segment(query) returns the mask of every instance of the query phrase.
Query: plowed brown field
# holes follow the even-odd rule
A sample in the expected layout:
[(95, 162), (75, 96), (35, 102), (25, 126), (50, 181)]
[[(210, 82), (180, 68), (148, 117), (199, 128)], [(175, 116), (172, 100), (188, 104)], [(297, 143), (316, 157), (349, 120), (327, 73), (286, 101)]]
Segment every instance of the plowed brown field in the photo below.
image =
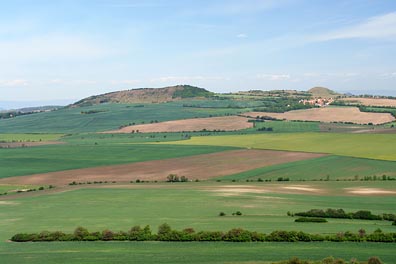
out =
[(138, 179), (143, 180), (155, 180), (164, 181), (168, 175), (172, 173), (181, 176), (185, 176), (189, 179), (198, 179), (203, 180), (237, 173), (261, 167), (278, 164), (313, 158), (321, 157), (326, 154), (280, 151), (258, 150), (232, 150), (218, 153), (199, 155), (189, 157), (150, 161), (129, 164), (108, 166), (64, 171), (6, 178), (0, 180), (0, 183), (15, 184), (24, 184), (41, 185), (45, 184), (62, 185), (66, 185), (74, 181), (78, 182), (97, 181), (129, 181)]
[(361, 112), (358, 108), (354, 107), (329, 107), (325, 108), (315, 108), (303, 110), (296, 110), (283, 113), (255, 112), (248, 112), (243, 115), (253, 117), (262, 116), (266, 116), (279, 119), (292, 120), (316, 121), (325, 122), (351, 122), (357, 124), (366, 124), (370, 123), (375, 124), (381, 124), (391, 122), (395, 120), (395, 119), (391, 114), (387, 113), (371, 113)]
[(396, 107), (396, 99), (387, 99), (377, 98), (379, 99), (373, 98), (341, 98), (343, 99), (339, 99), (348, 103), (365, 105), (366, 106), (373, 106), (392, 107)]
[(170, 121), (163, 122), (150, 124), (145, 124), (129, 126), (117, 130), (102, 132), (105, 133), (129, 133), (138, 131), (143, 133), (156, 132), (171, 132), (194, 131), (199, 131), (206, 130), (210, 131), (217, 130), (224, 130), (228, 131), (239, 130), (249, 128), (253, 126), (254, 123), (248, 122), (248, 118), (237, 116), (226, 116), (224, 117), (198, 118)]

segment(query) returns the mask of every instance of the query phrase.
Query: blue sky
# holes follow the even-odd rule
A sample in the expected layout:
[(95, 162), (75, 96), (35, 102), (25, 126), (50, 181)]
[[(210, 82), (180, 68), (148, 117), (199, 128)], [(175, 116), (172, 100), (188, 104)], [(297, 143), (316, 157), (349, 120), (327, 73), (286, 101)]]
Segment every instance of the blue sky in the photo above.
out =
[(188, 84), (200, 86), (216, 92), (224, 92), (255, 89), (289, 89), (306, 90), (314, 86), (324, 86), (342, 92), (396, 94), (396, 1), (364, 0), (351, 1), (293, 0), (218, 0), (205, 1), (117, 0), (90, 0), (40, 1), (0, 0), (0, 101), (27, 101), (65, 99), (72, 100), (99, 93), (141, 87), (160, 87), (177, 84)]

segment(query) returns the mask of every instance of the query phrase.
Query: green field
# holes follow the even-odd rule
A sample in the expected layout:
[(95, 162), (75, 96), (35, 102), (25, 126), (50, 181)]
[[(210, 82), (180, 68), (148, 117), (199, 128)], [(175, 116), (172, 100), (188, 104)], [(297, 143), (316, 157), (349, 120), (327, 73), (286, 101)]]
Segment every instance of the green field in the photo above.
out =
[[(72, 232), (76, 226), (85, 226), (91, 231), (102, 230), (108, 228), (115, 231), (127, 230), (132, 226), (149, 224), (155, 232), (159, 225), (166, 222), (176, 229), (192, 227), (196, 230), (226, 230), (237, 227), (268, 233), (275, 230), (298, 230), (314, 233), (333, 233), (349, 230), (355, 232), (362, 227), (369, 233), (380, 227), (384, 232), (395, 232), (395, 228), (389, 221), (376, 221), (341, 219), (329, 219), (328, 223), (323, 224), (295, 223), (293, 218), (286, 215), (287, 211), (304, 211), (314, 208), (342, 208), (348, 211), (355, 211), (363, 208), (376, 213), (394, 213), (395, 197), (353, 196), (340, 194), (344, 188), (360, 186), (380, 188), (395, 188), (395, 183), (374, 183), (330, 182), (310, 184), (313, 188), (323, 188), (328, 191), (328, 195), (290, 194), (271, 192), (245, 192), (234, 195), (222, 195), (216, 188), (222, 188), (223, 184), (219, 183), (141, 184), (133, 184), (118, 188), (91, 188), (31, 197), (23, 197), (6, 200), (1, 203), (0, 241), (4, 241), (19, 232), (35, 232), (44, 230)], [(11, 243), (0, 242), (0, 258), (11, 263), (107, 263), (109, 259), (115, 258), (114, 263), (121, 263), (127, 259), (132, 258), (139, 262), (184, 263), (187, 257), (194, 263), (209, 263), (228, 262), (243, 263), (247, 261), (279, 260), (295, 256), (313, 259), (321, 259), (330, 255), (346, 258), (359, 257), (365, 259), (373, 255), (378, 255), (390, 264), (394, 255), (394, 244), (375, 243), (219, 243), (119, 242), (95, 242)], [(257, 187), (283, 187), (289, 184), (256, 184)], [(252, 185), (239, 183), (232, 185), (237, 189)], [(243, 216), (230, 216), (236, 210), (243, 212)], [(225, 217), (218, 216), (220, 211), (227, 213)], [(287, 244), (287, 252), (283, 250)]]
[[(209, 137), (194, 137), (189, 140), (174, 142), (171, 144), (190, 145), (206, 145), (229, 146), (246, 148), (267, 149), (297, 151), (324, 153), (328, 153), (338, 155), (383, 160), (396, 161), (396, 134), (350, 134), (328, 133), (281, 133), (279, 134), (237, 135)], [(163, 144), (170, 144), (165, 142)]]
[[(250, 108), (201, 108), (183, 107), (183, 104), (196, 103), (193, 101), (180, 101), (160, 104), (144, 104), (144, 107), (137, 107), (143, 104), (104, 104), (86, 107), (70, 108), (65, 108), (56, 111), (20, 116), (13, 118), (0, 120), (0, 132), (5, 133), (70, 133), (103, 131), (116, 129), (120, 126), (132, 123), (141, 124), (142, 122), (149, 123), (154, 120), (161, 121), (165, 121), (182, 119), (199, 117), (220, 116), (228, 114), (235, 114), (250, 110)], [(93, 110), (96, 113), (88, 114), (83, 114)]]
[(325, 180), (348, 179), (360, 180), (366, 177), (370, 177), (377, 176), (379, 181), (383, 175), (389, 176), (393, 178), (396, 176), (396, 161), (387, 161), (367, 159), (356, 158), (340, 156), (327, 156), (318, 158), (299, 161), (264, 167), (232, 175), (225, 176), (218, 179), (231, 180), (243, 180), (248, 179), (257, 180), (258, 178), (275, 180), (280, 177), (287, 178), (291, 180)]
[(1, 134), (0, 132), (0, 142), (29, 142), (48, 141), (57, 140), (61, 138), (64, 134), (42, 134), (38, 133), (34, 134), (30, 133), (22, 134)]
[(152, 145), (127, 145), (123, 144), (105, 145), (71, 145), (65, 144), (63, 145), (56, 145), (26, 148), (0, 149), (0, 178), (63, 170), (102, 166), (106, 165), (130, 163), (135, 162), (180, 157), (210, 153), (232, 149), (231, 147), (201, 146), (192, 148), (188, 146), (178, 146), (166, 145), (162, 146)]
[(256, 131), (257, 129), (265, 127), (266, 129), (270, 128), (272, 129), (271, 133), (278, 133), (299, 132), (319, 132), (320, 130), (320, 123), (318, 122), (311, 122), (289, 121), (266, 121), (264, 122), (257, 122), (255, 123), (255, 127), (250, 129), (246, 129), (249, 131), (249, 130)]
[[(396, 213), (394, 206), (396, 200), (395, 196), (350, 196), (343, 193), (344, 188), (360, 186), (383, 188), (395, 187), (396, 183), (355, 183), (334, 182), (330, 183), (305, 184), (309, 187), (322, 189), (327, 192), (319, 195), (314, 193), (294, 194), (282, 193), (273, 189), (294, 185), (290, 184), (256, 184), (257, 187), (271, 188), (275, 191), (239, 191), (244, 186), (252, 186), (248, 184), (235, 183), (234, 191), (226, 192), (222, 183), (136, 184), (132, 184), (119, 188), (112, 187), (106, 188), (90, 188), (33, 197), (23, 197), (7, 200), (5, 204), (0, 204), (2, 218), (0, 239), (8, 239), (13, 233), (24, 232), (38, 232), (43, 230), (72, 232), (76, 226), (83, 226), (92, 231), (102, 230), (108, 228), (116, 231), (127, 230), (132, 226), (149, 224), (155, 230), (161, 224), (166, 222), (176, 229), (191, 227), (197, 230), (220, 230), (225, 231), (233, 228), (240, 227), (250, 230), (268, 233), (275, 230), (299, 230), (312, 233), (336, 233), (342, 231), (356, 231), (363, 227), (369, 233), (380, 227), (384, 232), (394, 232), (396, 227), (387, 221), (375, 221), (340, 219), (329, 219), (329, 223), (316, 225), (301, 223), (295, 223), (293, 218), (286, 215), (288, 211), (294, 212), (305, 211), (314, 208), (342, 208), (347, 211), (370, 210), (375, 214), (386, 213)], [(238, 210), (242, 212), (244, 216), (234, 216), (230, 214)], [(224, 217), (218, 216), (219, 212), (224, 212), (228, 215)]]
[(65, 243), (26, 243), (22, 244), (8, 243), (2, 243), (0, 249), (0, 258), (3, 263), (34, 264), (46, 263), (51, 264), (67, 263), (73, 264), (142, 263), (166, 263), (173, 264), (190, 263), (197, 264), (206, 263), (211, 264), (218, 263), (249, 264), (253, 263), (268, 264), (274, 261), (284, 260), (296, 256), (303, 259), (309, 259), (320, 260), (330, 255), (348, 260), (356, 257), (362, 261), (372, 256), (379, 256), (387, 264), (394, 264), (394, 244), (378, 243), (332, 243), (328, 242), (318, 243), (228, 243), (224, 242), (210, 243), (189, 242), (185, 243), (162, 242), (67, 242)]

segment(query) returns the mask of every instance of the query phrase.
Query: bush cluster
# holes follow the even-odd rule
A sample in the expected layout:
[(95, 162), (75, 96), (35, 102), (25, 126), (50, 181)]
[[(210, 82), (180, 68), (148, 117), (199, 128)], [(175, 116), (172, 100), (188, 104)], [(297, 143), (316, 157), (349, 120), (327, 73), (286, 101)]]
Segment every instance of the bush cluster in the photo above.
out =
[(372, 220), (381, 220), (396, 221), (396, 215), (392, 214), (388, 214), (376, 215), (372, 214), (371, 211), (363, 210), (359, 210), (361, 211), (347, 213), (342, 209), (330, 209), (330, 208), (325, 210), (319, 209), (312, 209), (306, 212), (301, 212), (293, 214), (296, 216), (308, 217), (331, 218), (353, 219)]
[(396, 243), (396, 233), (384, 233), (379, 229), (371, 234), (367, 234), (361, 230), (357, 233), (347, 232), (327, 235), (311, 234), (300, 231), (274, 231), (269, 234), (254, 232), (238, 228), (233, 229), (226, 232), (218, 231), (201, 231), (197, 232), (192, 228), (187, 228), (181, 231), (174, 230), (167, 224), (163, 224), (159, 226), (157, 234), (153, 234), (149, 225), (142, 228), (139, 226), (134, 226), (127, 232), (122, 231), (116, 232), (107, 229), (101, 232), (90, 232), (85, 228), (78, 226), (72, 234), (68, 234), (58, 231), (53, 232), (43, 231), (40, 233), (23, 233), (15, 234), (10, 241), (18, 242), (71, 241), (143, 241), (217, 241), (240, 242), (299, 242), (322, 241), (342, 242), (346, 241), (361, 242), (365, 241), (370, 242), (381, 242)]
[(343, 259), (340, 258), (328, 257), (320, 261), (302, 260), (296, 257), (292, 257), (292, 258), (286, 261), (277, 262), (272, 264), (382, 264), (382, 261), (377, 257), (371, 257), (365, 262), (361, 262), (354, 258), (353, 258), (348, 262)]

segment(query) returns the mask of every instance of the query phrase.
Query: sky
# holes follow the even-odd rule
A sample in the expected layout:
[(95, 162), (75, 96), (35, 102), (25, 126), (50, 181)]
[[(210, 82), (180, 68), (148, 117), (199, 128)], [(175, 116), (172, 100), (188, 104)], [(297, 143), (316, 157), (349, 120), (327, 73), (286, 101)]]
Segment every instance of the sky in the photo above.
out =
[(278, 89), (306, 90), (315, 86), (324, 86), (340, 92), (364, 93), (396, 95), (396, 1), (366, 0), (338, 0), (333, 1), (317, 0), (193, 0), (52, 0), (48, 1), (32, 0), (0, 0), (0, 101), (42, 101), (49, 102), (72, 101), (88, 96), (112, 91), (144, 87), (161, 87), (179, 84), (188, 84), (202, 87), (215, 92), (226, 92), (257, 89), (265, 90)]

